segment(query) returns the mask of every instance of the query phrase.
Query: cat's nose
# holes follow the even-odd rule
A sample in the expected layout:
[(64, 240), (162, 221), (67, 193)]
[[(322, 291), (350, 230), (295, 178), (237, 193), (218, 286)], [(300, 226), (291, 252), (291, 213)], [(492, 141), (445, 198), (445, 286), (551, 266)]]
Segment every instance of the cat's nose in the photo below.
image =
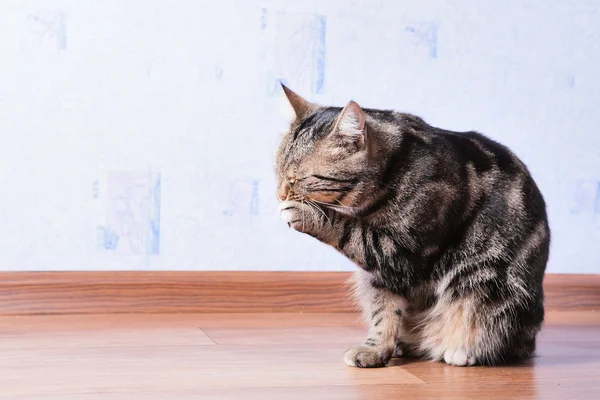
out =
[(283, 201), (289, 198), (291, 192), (294, 184), (296, 182), (295, 178), (292, 177), (287, 180), (282, 182), (277, 192), (277, 198), (281, 201)]
[(278, 189), (277, 193), (277, 197), (279, 201), (283, 201), (286, 200), (287, 197), (289, 192), (289, 187), (288, 189), (287, 185), (284, 185)]

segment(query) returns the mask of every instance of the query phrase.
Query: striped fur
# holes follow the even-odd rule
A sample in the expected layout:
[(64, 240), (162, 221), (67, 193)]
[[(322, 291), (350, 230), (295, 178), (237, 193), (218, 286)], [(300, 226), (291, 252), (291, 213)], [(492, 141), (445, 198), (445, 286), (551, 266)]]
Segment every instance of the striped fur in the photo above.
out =
[(392, 356), (405, 353), (462, 366), (478, 364), (494, 365), (531, 356), (544, 318), (542, 282), (549, 254), (550, 234), (544, 200), (525, 165), (506, 147), (475, 132), (458, 133), (432, 127), (416, 116), (390, 111), (363, 109), (353, 102), (344, 108), (316, 106), (285, 88), (285, 92), (296, 113), (296, 118), (279, 146), (276, 166), (281, 215), (289, 226), (337, 249), (360, 267), (355, 278), (356, 296), (369, 325), (368, 338), (363, 344), (350, 348), (343, 359), (347, 364), (359, 367), (385, 366)]

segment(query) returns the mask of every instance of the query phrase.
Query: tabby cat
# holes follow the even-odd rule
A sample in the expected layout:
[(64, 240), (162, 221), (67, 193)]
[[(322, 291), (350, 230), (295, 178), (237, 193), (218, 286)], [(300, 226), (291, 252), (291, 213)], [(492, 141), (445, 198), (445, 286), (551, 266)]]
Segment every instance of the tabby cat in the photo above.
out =
[(410, 355), (460, 366), (499, 364), (532, 356), (544, 316), (542, 283), (549, 253), (550, 234), (543, 197), (525, 165), (506, 147), (476, 132), (453, 132), (433, 127), (414, 115), (385, 110), (363, 109), (353, 100), (343, 108), (320, 106), (309, 102), (287, 88), (282, 87), (296, 115), (289, 131), (284, 136), (277, 152), (276, 167), (280, 213), (289, 226), (335, 248), (360, 267), (354, 277), (355, 294), (370, 328), (365, 342), (348, 349), (343, 360), (352, 367), (384, 367), (393, 356)]

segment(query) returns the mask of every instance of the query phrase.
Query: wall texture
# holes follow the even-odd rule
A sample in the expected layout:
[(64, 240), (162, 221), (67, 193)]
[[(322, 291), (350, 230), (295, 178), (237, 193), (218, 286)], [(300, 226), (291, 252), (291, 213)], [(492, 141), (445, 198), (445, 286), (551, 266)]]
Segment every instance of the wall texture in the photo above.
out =
[(500, 2), (462, 1), (365, 1), (343, 0), (280, 1), (230, 0), (221, 1), (77, 0), (3, 0), (0, 23), (0, 270), (348, 270), (354, 267), (334, 251), (309, 238), (288, 230), (277, 214), (272, 166), (274, 150), (288, 121), (287, 108), (277, 83), (280, 79), (305, 97), (320, 103), (342, 105), (352, 98), (367, 107), (393, 108), (418, 114), (432, 124), (452, 130), (478, 130), (510, 146), (527, 163), (546, 197), (554, 233), (549, 272), (600, 273), (600, 48), (600, 4), (596, 1), (505, 0)]

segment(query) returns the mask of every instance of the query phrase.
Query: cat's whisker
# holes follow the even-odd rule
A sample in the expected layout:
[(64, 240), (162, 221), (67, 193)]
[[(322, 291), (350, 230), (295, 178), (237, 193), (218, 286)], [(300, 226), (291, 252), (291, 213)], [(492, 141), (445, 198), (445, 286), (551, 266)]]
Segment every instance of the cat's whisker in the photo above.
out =
[(312, 200), (315, 202), (326, 206), (331, 208), (335, 210), (337, 209), (337, 210), (341, 209), (351, 213), (355, 213), (360, 209), (357, 207), (352, 207), (341, 204), (340, 205), (332, 203), (328, 203), (315, 200)]
[(306, 204), (310, 206), (313, 210), (314, 209), (319, 212), (324, 216), (331, 226), (333, 226), (333, 225), (330, 219), (326, 214), (319, 206), (315, 204), (310, 200), (306, 200)]
[[(304, 208), (302, 208), (302, 233), (306, 232), (305, 231), (305, 221)], [(304, 202), (302, 199), (301, 203), (304, 204)]]
[(335, 204), (333, 204), (324, 202), (316, 200), (310, 200), (316, 203), (328, 206), (331, 206)]
[(339, 200), (336, 199), (336, 203), (326, 203), (331, 206), (336, 207), (342, 208), (350, 211), (354, 211), (358, 210), (358, 207), (354, 207), (342, 204)]
[(331, 207), (338, 207), (337, 204), (325, 202), (314, 200), (312, 200), (316, 203)]
[(341, 204), (330, 203), (313, 200), (315, 202), (323, 205), (337, 212), (343, 213), (346, 214), (353, 215), (359, 212), (360, 211), (360, 207), (352, 207), (345, 205)]
[(342, 204), (340, 200), (338, 199), (336, 199), (336, 203), (340, 206), (346, 209), (351, 210), (355, 210), (358, 208), (354, 207), (353, 207)]

